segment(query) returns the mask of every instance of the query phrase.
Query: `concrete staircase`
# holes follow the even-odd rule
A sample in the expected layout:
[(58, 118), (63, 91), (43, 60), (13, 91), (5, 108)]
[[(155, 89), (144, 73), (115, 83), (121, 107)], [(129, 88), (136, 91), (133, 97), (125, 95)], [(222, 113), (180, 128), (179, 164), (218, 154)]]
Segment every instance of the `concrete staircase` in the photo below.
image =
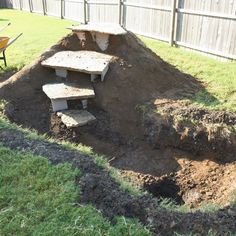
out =
[[(106, 74), (109, 69), (109, 63), (112, 61), (113, 57), (104, 53), (100, 53), (92, 51), (62, 51), (55, 54), (51, 57), (41, 62), (42, 66), (52, 68), (55, 70), (56, 75), (62, 78), (67, 78), (68, 71), (82, 72), (90, 75), (91, 82), (87, 80), (87, 83), (82, 82), (79, 77), (76, 83), (64, 82), (66, 83), (55, 83), (45, 84), (42, 88), (44, 92), (51, 100), (52, 108), (57, 114), (65, 125), (69, 128), (86, 125), (87, 124), (95, 121), (96, 119), (92, 114), (84, 109), (87, 109), (88, 99), (95, 98), (95, 93), (92, 84), (97, 78), (101, 78), (101, 81), (104, 81)], [(86, 25), (72, 26), (70, 29), (77, 34), (79, 40), (86, 40), (85, 36), (85, 32), (88, 31), (92, 34), (93, 38), (101, 49), (102, 51), (106, 50), (109, 44), (109, 35), (116, 35), (125, 34), (126, 32), (123, 28), (118, 25), (104, 24), (90, 24)], [(80, 100), (82, 103), (83, 110), (68, 110), (68, 100)]]

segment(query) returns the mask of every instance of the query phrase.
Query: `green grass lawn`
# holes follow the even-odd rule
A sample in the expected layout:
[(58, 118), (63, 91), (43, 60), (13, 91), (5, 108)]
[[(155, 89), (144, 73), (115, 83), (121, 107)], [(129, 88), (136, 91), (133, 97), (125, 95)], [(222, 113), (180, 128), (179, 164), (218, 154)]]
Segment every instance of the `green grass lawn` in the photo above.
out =
[(203, 82), (204, 82), (206, 90), (198, 93), (193, 101), (199, 105), (207, 107), (211, 109), (218, 109), (223, 110), (236, 111), (236, 62), (225, 62), (219, 61), (197, 53), (183, 49), (172, 47), (165, 43), (155, 40), (142, 37), (141, 38), (146, 44), (149, 47), (155, 52), (164, 60), (169, 63), (175, 66), (181, 71), (185, 73), (189, 74)]

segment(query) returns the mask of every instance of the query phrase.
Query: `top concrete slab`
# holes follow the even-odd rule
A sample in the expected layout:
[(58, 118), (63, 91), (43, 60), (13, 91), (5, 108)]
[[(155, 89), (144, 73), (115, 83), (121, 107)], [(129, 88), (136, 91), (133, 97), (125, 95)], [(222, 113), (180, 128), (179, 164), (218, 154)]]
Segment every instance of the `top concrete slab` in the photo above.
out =
[(62, 51), (55, 54), (51, 57), (43, 61), (41, 64), (46, 67), (51, 67), (57, 69), (61, 69), (73, 71), (77, 71), (86, 73), (91, 74), (101, 74), (106, 70), (108, 69), (109, 64), (113, 57), (109, 55), (92, 51)]
[(93, 90), (92, 86), (87, 86), (81, 87), (83, 86), (72, 83), (54, 83), (50, 84), (47, 84), (43, 86), (43, 90), (47, 96), (51, 99), (64, 99), (68, 100), (79, 99), (84, 99), (91, 98), (95, 97), (94, 88)]
[(92, 32), (97, 32), (112, 35), (122, 35), (127, 33), (127, 31), (122, 28), (119, 24), (103, 23), (91, 23), (87, 24), (81, 24), (77, 26), (72, 26), (67, 28), (71, 30), (74, 32), (83, 32), (87, 31)]

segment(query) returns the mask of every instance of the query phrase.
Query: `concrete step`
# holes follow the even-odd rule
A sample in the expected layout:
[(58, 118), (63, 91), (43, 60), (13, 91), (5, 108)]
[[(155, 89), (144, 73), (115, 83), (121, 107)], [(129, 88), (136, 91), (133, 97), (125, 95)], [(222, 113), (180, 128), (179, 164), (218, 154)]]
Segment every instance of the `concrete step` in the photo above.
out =
[(120, 26), (119, 24), (107, 23), (90, 23), (86, 24), (74, 25), (70, 27), (67, 28), (75, 32), (87, 32), (85, 31), (91, 32), (95, 32), (107, 34), (112, 35), (122, 35), (127, 33), (125, 29)]
[(47, 96), (51, 99), (65, 99), (69, 100), (78, 99), (92, 98), (95, 97), (94, 89), (93, 88), (91, 84), (82, 86), (80, 84), (70, 83), (53, 83), (49, 84), (43, 85), (43, 90)]
[(87, 99), (92, 98), (96, 97), (95, 96), (94, 90), (91, 84), (85, 84), (65, 83), (53, 83), (51, 84), (42, 85), (44, 86), (42, 88), (44, 92), (51, 100), (53, 111), (59, 111), (68, 109), (67, 99), (68, 100), (80, 99), (82, 102), (83, 108), (86, 109), (87, 107)]
[(114, 57), (109, 55), (92, 51), (62, 51), (55, 54), (51, 57), (47, 59), (42, 62), (42, 66), (53, 68), (56, 70), (56, 75), (60, 77), (66, 78), (67, 76), (67, 71), (74, 71), (86, 73), (91, 75), (91, 80), (93, 81), (96, 76), (101, 75), (101, 80), (103, 81), (107, 72), (109, 68), (109, 64), (113, 58)]
[(96, 117), (92, 115), (92, 114), (85, 110), (66, 110), (68, 111), (57, 112), (57, 114), (60, 118), (61, 116), (61, 120), (67, 127), (68, 128), (76, 127), (80, 126), (83, 126), (93, 122), (96, 121)]
[(85, 32), (90, 32), (92, 36), (94, 41), (95, 41), (102, 51), (104, 51), (108, 48), (109, 44), (109, 36), (112, 35), (122, 35), (127, 33), (119, 24), (105, 23), (89, 23), (84, 25), (82, 24), (75, 26), (74, 26), (67, 28), (71, 30), (75, 33), (76, 33), (80, 41), (86, 41), (86, 37)]

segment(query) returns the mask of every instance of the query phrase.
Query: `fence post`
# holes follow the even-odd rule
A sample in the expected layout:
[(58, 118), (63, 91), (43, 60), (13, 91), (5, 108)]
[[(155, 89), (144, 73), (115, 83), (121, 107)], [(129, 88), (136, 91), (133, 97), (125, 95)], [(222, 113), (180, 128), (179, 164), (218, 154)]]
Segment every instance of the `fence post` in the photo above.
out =
[(21, 11), (22, 9), (22, 0), (19, 0), (20, 8)]
[(65, 18), (64, 17), (65, 7), (65, 1), (63, 0), (61, 0), (61, 19)]
[(171, 15), (171, 23), (170, 38), (169, 43), (172, 47), (174, 43), (175, 27), (176, 11), (176, 6), (177, 0), (172, 0), (172, 4)]
[(28, 1), (29, 5), (29, 9), (31, 13), (33, 11), (32, 7), (32, 3), (31, 0)]
[(88, 1), (84, 0), (83, 4), (84, 10), (84, 24), (87, 24), (87, 2)]
[(121, 26), (122, 26), (122, 0), (118, 0), (118, 21)]
[(46, 15), (46, 9), (44, 0), (42, 0), (43, 14), (44, 15)]

